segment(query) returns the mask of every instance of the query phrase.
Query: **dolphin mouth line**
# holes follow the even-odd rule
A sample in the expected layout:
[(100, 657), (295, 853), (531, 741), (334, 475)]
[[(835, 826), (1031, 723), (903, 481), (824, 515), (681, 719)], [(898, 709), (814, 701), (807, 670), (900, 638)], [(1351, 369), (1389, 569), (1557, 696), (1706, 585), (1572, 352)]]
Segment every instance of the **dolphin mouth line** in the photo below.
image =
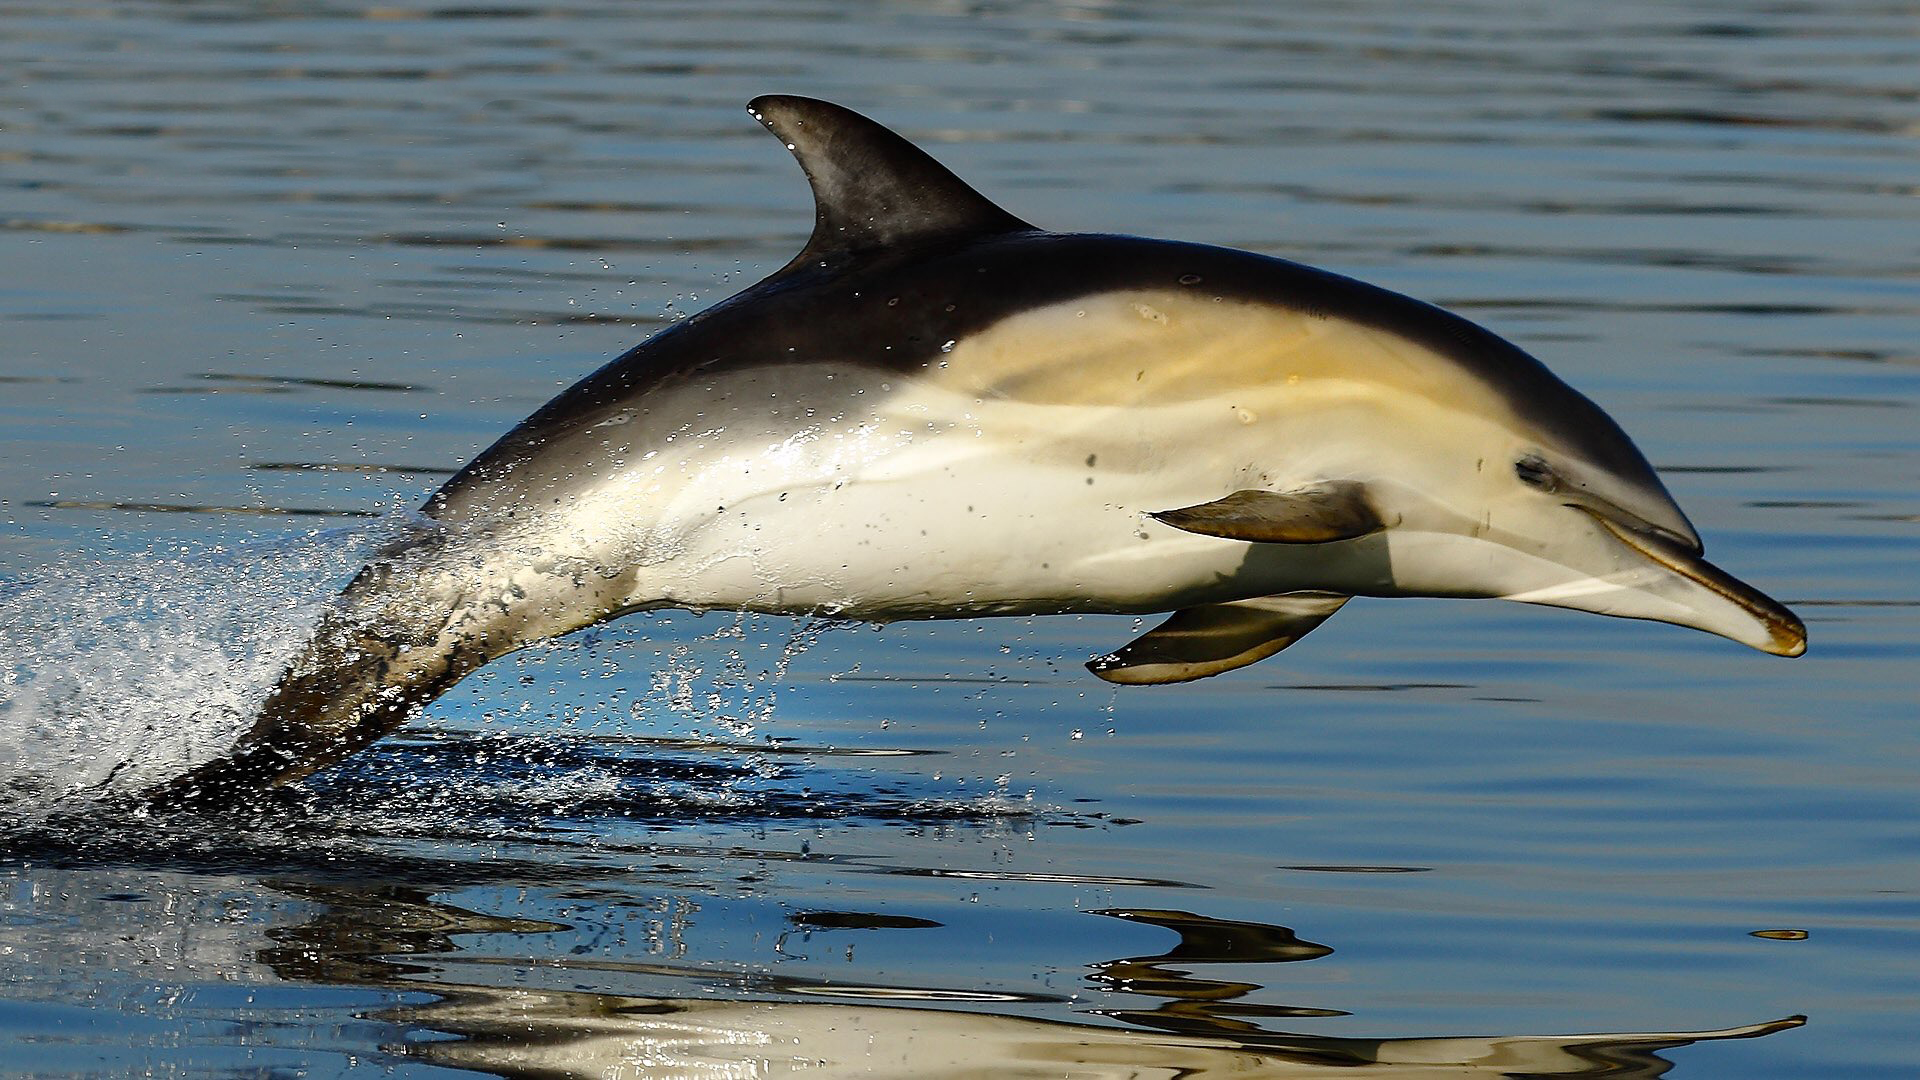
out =
[(1617, 536), (1624, 529), (1664, 545), (1690, 559), (1699, 559), (1704, 551), (1698, 535), (1691, 535), (1657, 524), (1610, 501), (1586, 492), (1568, 492), (1580, 496), (1562, 504), (1586, 512), (1606, 524)]
[(1568, 504), (1590, 515), (1618, 540), (1655, 563), (1699, 585), (1742, 609), (1759, 621), (1768, 633), (1770, 644), (1762, 649), (1779, 656), (1798, 657), (1806, 651), (1806, 631), (1803, 622), (1789, 610), (1752, 587), (1726, 573), (1669, 537), (1666, 531), (1650, 527), (1642, 529), (1637, 519), (1630, 521), (1617, 520), (1589, 506)]

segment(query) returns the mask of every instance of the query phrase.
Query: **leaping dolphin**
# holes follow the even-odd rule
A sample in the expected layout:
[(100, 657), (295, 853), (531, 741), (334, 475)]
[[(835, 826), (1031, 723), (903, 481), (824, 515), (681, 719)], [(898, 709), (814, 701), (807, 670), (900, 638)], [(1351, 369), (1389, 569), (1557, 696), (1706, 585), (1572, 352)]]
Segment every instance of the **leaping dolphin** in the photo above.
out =
[(1253, 663), (1300, 639), (1355, 595), (1502, 598), (1696, 627), (1780, 656), (1804, 652), (1804, 626), (1789, 610), (1702, 560), (1700, 537), (1616, 422), (1515, 345), (1450, 312), (1347, 277), (1246, 251), (1129, 236), (1049, 233), (1008, 214), (895, 133), (848, 109), (805, 97), (765, 96), (748, 109), (796, 155), (817, 201), (813, 235), (791, 263), (739, 294), (658, 333), (549, 402), (460, 471), (424, 505), (431, 529), (366, 566), (332, 605), (247, 732), (226, 755), (167, 785), (161, 800), (218, 797), (299, 779), (392, 731), (473, 670), (507, 652), (643, 609), (695, 608), (885, 620), (1041, 614), (1174, 612), (1162, 625), (1088, 667), (1108, 682), (1145, 685), (1203, 678)]

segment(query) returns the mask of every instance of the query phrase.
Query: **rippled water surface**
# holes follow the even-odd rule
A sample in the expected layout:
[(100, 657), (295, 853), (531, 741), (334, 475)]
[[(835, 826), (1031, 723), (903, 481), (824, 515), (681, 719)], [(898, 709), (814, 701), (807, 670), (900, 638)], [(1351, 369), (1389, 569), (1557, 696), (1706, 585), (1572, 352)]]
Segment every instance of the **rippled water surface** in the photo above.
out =
[[(1518, 4), (718, 3), (673, 5), (7, 4), (0, 12), (0, 786), (0, 1074), (24, 1075), (1141, 1076), (1909, 1077), (1920, 1064), (1920, 180), (1920, 8), (1900, 3)], [(157, 769), (245, 717), (328, 595), (434, 485), (544, 400), (648, 333), (781, 265), (812, 219), (799, 170), (741, 107), (765, 91), (838, 99), (904, 131), (1016, 214), (1050, 227), (1221, 242), (1325, 266), (1453, 307), (1538, 354), (1633, 432), (1724, 565), (1806, 616), (1811, 651), (1789, 663), (1681, 629), (1491, 602), (1357, 601), (1308, 641), (1252, 669), (1179, 688), (1112, 689), (1080, 667), (1137, 632), (1131, 618), (1055, 618), (857, 627), (715, 613), (642, 615), (494, 664), (409, 727), (275, 808), (144, 819), (91, 798), (119, 770)]]

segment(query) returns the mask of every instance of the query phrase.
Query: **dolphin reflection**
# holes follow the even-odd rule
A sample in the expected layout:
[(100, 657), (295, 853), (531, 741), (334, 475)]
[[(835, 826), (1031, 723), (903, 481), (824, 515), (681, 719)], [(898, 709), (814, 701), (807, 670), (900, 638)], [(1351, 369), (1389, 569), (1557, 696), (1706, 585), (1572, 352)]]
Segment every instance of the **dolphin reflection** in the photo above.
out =
[[(796, 1074), (819, 1078), (909, 1075), (942, 1080), (976, 1077), (1173, 1078), (1258, 1077), (1276, 1080), (1487, 1080), (1516, 1076), (1655, 1080), (1672, 1067), (1659, 1052), (1693, 1043), (1764, 1036), (1804, 1024), (1803, 1016), (1716, 1030), (1595, 1034), (1385, 1038), (1332, 1037), (1268, 1029), (1261, 1021), (1344, 1015), (1335, 1011), (1242, 1002), (1261, 986), (1195, 977), (1186, 967), (1230, 962), (1238, 967), (1311, 961), (1334, 952), (1283, 927), (1158, 909), (1109, 909), (1095, 914), (1169, 928), (1179, 939), (1162, 953), (1096, 963), (1087, 981), (1105, 996), (1144, 996), (1164, 1002), (1153, 1010), (1097, 1010), (1094, 1015), (1159, 1031), (1038, 1017), (1011, 1011), (1064, 1013), (1065, 1000), (1045, 995), (807, 980), (764, 973), (725, 975), (708, 965), (544, 955), (538, 964), (573, 985), (690, 982), (728, 996), (703, 998), (497, 986), (445, 981), (448, 970), (505, 973), (535, 961), (468, 955), (455, 942), (462, 936), (566, 933), (560, 924), (482, 914), (435, 900), (428, 891), (408, 886), (281, 886), (324, 907), (311, 923), (275, 932), (277, 944), (258, 958), (286, 979), (432, 992), (439, 1000), (390, 1008), (376, 1018), (408, 1028), (455, 1036), (388, 1047), (415, 1060), (509, 1076), (731, 1080)], [(825, 919), (815, 914), (795, 925), (938, 926), (924, 920)]]
[(906, 1076), (942, 1080), (979, 1077), (1198, 1080), (1221, 1077), (1291, 1080), (1465, 1080), (1523, 1076), (1654, 1080), (1672, 1068), (1657, 1052), (1698, 1042), (1763, 1036), (1804, 1023), (1801, 1018), (1709, 1031), (1531, 1036), (1358, 1039), (1269, 1034), (1214, 1038), (1141, 1032), (1012, 1016), (887, 1006), (634, 998), (577, 992), (461, 988), (439, 1003), (393, 1010), (387, 1016), (459, 1036), (457, 1040), (409, 1044), (408, 1054), (432, 1063), (515, 1076), (713, 1080), (773, 1076), (841, 1077)]

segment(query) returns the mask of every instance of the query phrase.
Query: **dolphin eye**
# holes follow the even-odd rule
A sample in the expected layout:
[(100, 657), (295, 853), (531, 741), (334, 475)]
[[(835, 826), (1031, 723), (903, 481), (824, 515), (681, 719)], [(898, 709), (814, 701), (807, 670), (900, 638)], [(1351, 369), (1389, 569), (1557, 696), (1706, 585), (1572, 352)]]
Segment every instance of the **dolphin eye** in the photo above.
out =
[(1560, 480), (1543, 459), (1536, 455), (1529, 454), (1520, 458), (1514, 465), (1516, 474), (1523, 483), (1545, 492), (1552, 493), (1560, 489)]

